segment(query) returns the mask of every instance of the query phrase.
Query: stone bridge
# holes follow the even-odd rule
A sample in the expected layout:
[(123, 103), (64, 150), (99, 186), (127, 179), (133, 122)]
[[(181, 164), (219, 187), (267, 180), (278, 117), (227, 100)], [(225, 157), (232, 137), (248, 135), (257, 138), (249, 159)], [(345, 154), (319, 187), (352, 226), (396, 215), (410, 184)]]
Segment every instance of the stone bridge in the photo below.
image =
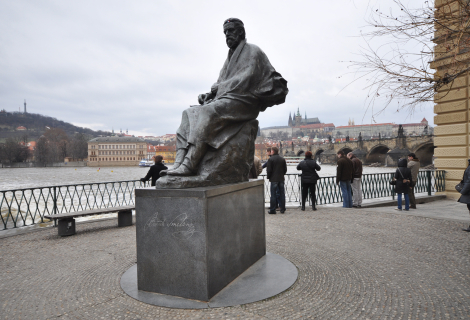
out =
[(405, 157), (412, 152), (419, 158), (422, 167), (433, 163), (432, 162), (434, 151), (434, 136), (427, 135), (412, 137), (400, 137), (357, 141), (341, 142), (332, 144), (294, 145), (282, 148), (282, 155), (293, 157), (297, 156), (302, 157), (307, 150), (312, 152), (316, 159), (323, 163), (336, 163), (336, 154), (340, 149), (346, 153), (354, 151), (355, 154), (362, 160), (364, 164), (379, 163), (391, 166), (395, 166), (399, 158)]

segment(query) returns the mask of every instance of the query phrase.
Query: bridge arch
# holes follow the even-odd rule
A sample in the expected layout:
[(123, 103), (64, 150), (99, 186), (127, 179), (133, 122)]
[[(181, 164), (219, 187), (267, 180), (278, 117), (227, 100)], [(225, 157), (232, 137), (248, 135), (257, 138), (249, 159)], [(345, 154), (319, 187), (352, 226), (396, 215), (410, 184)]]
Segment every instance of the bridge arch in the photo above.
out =
[(312, 158), (316, 160), (318, 162), (322, 162), (321, 155), (324, 151), (323, 149), (319, 149), (317, 150), (313, 153)]
[(387, 145), (383, 144), (379, 144), (377, 145), (376, 145), (370, 150), (366, 156), (366, 159), (365, 159), (367, 163), (377, 163), (377, 162), (381, 163), (385, 163), (388, 151), (392, 150)]
[(340, 149), (339, 150), (339, 151), (343, 151), (345, 155), (346, 155), (351, 152), (354, 151), (349, 147), (344, 147)]
[(420, 162), (421, 167), (423, 167), (432, 164), (432, 160), (434, 153), (434, 151), (435, 147), (433, 142), (432, 141), (428, 141), (421, 144), (417, 146), (413, 149), (413, 153), (415, 153), (417, 158), (421, 161)]

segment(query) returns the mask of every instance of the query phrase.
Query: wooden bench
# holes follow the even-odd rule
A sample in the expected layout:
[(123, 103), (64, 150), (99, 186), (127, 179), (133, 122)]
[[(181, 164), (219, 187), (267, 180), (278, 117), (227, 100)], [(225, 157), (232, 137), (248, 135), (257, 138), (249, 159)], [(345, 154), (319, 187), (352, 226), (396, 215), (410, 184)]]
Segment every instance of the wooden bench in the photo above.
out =
[(133, 204), (132, 206), (124, 206), (104, 208), (75, 212), (71, 212), (52, 215), (47, 215), (43, 217), (53, 220), (58, 220), (58, 236), (67, 236), (75, 234), (75, 217), (79, 217), (118, 212), (118, 227), (132, 226), (132, 210), (136, 209)]

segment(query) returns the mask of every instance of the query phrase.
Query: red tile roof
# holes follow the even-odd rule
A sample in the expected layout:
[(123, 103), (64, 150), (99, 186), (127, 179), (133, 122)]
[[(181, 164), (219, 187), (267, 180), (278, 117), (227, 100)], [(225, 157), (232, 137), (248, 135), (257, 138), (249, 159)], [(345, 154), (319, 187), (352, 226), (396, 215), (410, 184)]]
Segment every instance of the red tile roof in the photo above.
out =
[(155, 146), (155, 151), (158, 152), (167, 152), (176, 151), (176, 146)]

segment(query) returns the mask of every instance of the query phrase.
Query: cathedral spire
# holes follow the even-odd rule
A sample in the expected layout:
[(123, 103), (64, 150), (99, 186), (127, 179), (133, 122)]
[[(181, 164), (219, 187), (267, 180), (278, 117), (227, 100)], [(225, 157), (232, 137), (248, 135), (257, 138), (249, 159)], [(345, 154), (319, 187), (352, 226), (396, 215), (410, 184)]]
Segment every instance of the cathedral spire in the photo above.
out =
[(291, 113), (289, 113), (288, 126), (291, 127), (293, 126), (292, 121)]

